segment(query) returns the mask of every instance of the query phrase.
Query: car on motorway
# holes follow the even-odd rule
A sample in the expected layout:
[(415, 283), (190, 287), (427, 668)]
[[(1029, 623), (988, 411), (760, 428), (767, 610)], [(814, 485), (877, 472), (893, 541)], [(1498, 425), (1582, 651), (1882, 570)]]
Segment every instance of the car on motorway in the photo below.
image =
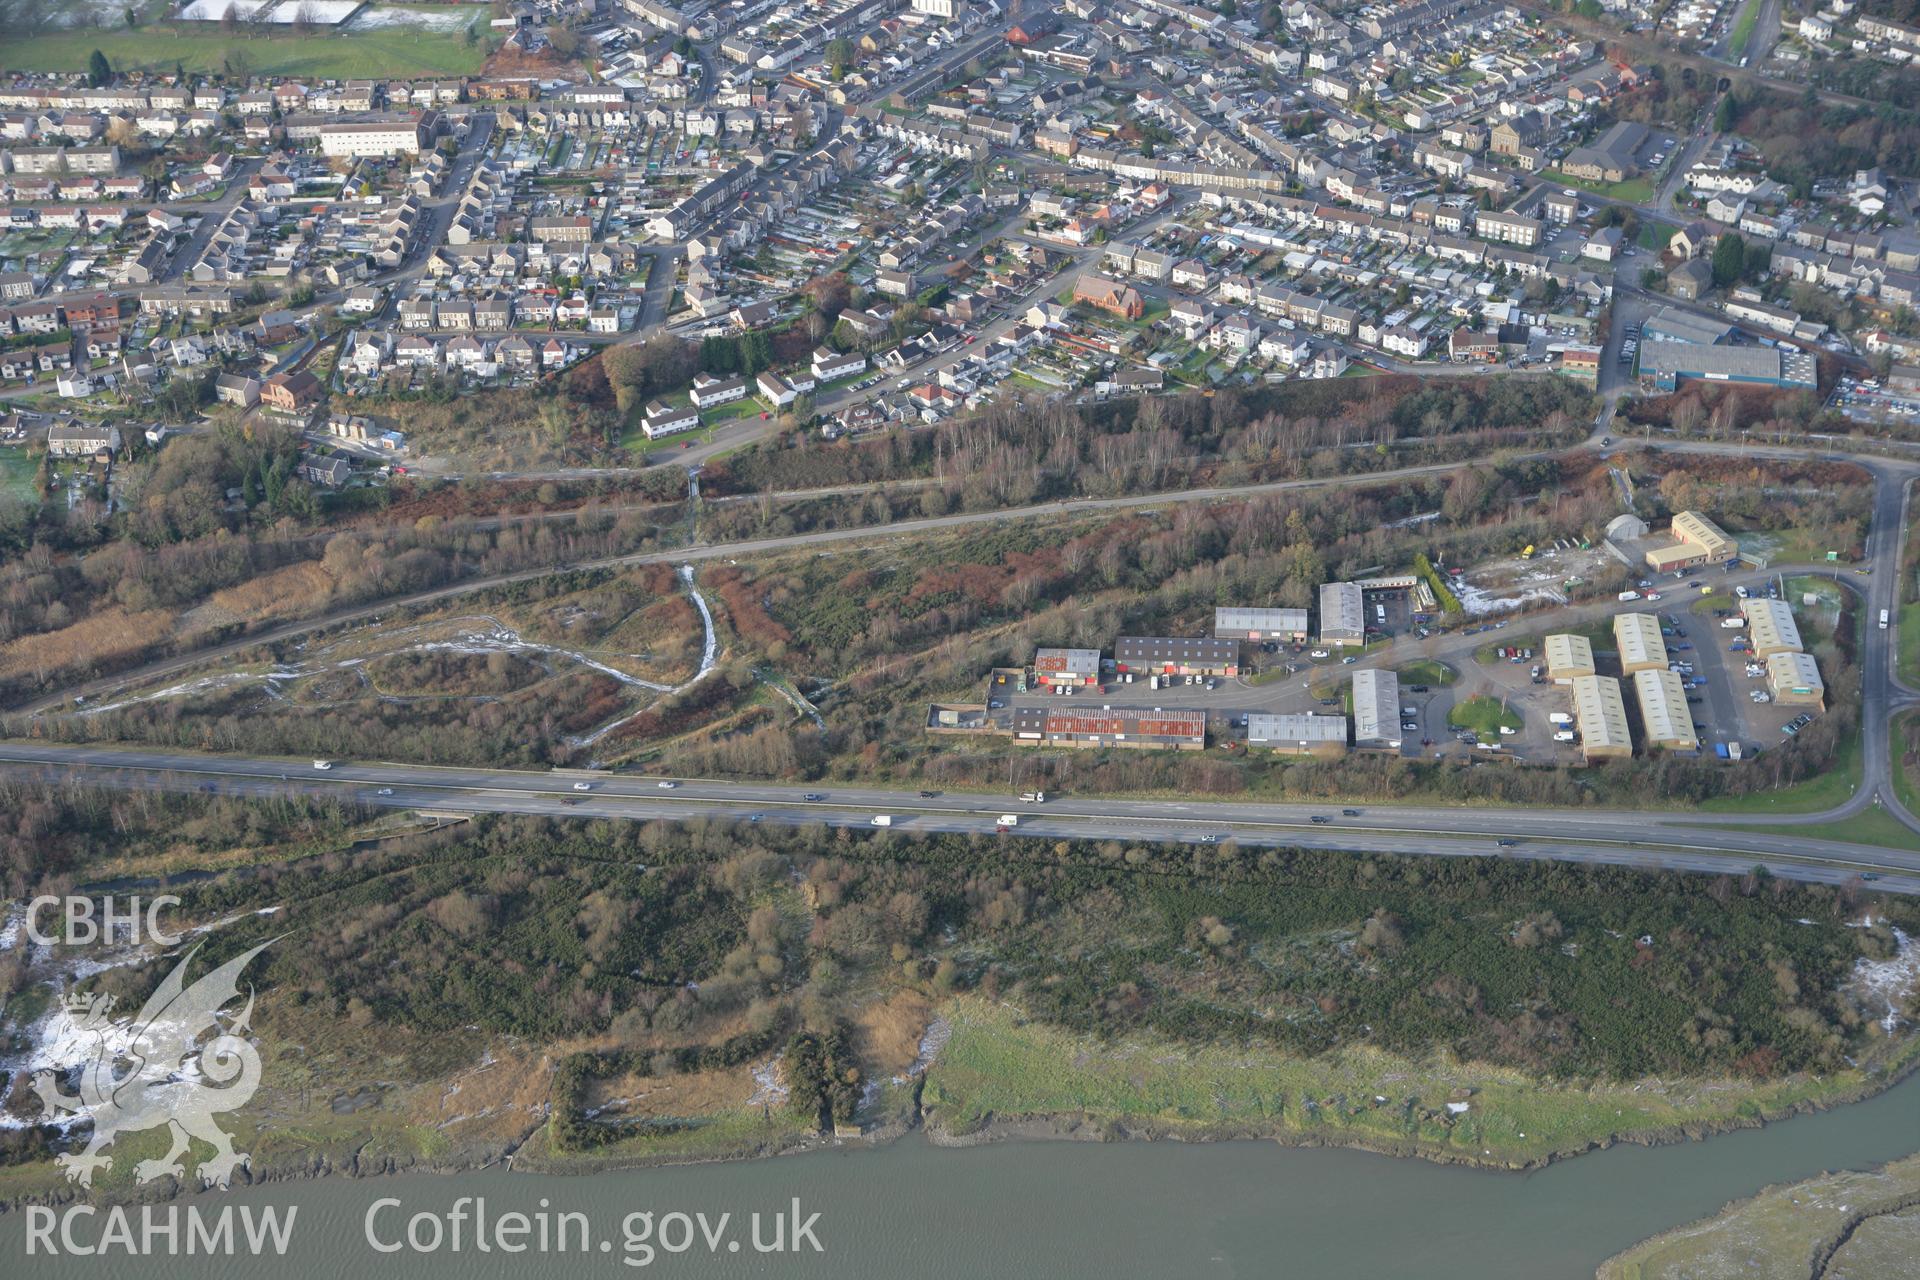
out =
[[(675, 789), (678, 785), (677, 781), (667, 780), (662, 780), (657, 785), (659, 789)], [(576, 784), (576, 789), (580, 789), (580, 784)]]
[(1497, 847), (1515, 847), (1519, 843), (1518, 840), (1509, 838), (1501, 838), (1496, 841)]
[(1332, 822), (1332, 817), (1324, 815), (1312, 815), (1310, 821), (1315, 824), (1328, 824)]
[(919, 798), (935, 798), (940, 794), (938, 791), (927, 789), (922, 789), (918, 791)]
[(810, 792), (803, 795), (804, 802), (818, 802), (825, 797), (820, 793), (816, 793)]
[(377, 790), (376, 795), (384, 797), (391, 796), (395, 793), (392, 787), (383, 787)]
[(1201, 843), (1217, 843), (1219, 837), (1211, 833), (1198, 835), (1197, 840)]
[(1347, 808), (1342, 810), (1343, 816), (1352, 817), (1357, 817), (1361, 816), (1361, 811), (1354, 808)]
[(577, 792), (585, 792), (591, 790), (591, 784), (586, 782), (576, 782), (572, 784), (572, 789)]
[(1317, 649), (1310, 652), (1309, 657), (1316, 659), (1324, 659), (1330, 656), (1329, 651), (1322, 649)]
[(324, 771), (331, 770), (333, 766), (332, 762), (325, 760), (314, 760), (312, 766), (315, 770)]
[(757, 812), (748, 815), (748, 819), (750, 823), (760, 823), (764, 817), (764, 814)]

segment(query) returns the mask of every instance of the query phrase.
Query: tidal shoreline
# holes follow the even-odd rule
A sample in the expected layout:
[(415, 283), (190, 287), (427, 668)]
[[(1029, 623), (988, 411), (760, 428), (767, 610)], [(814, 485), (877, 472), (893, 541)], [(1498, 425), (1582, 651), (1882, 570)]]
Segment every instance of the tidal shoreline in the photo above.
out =
[[(1529, 1158), (1484, 1157), (1415, 1140), (1395, 1142), (1329, 1127), (1310, 1129), (1238, 1124), (1179, 1125), (1144, 1116), (1101, 1116), (1080, 1112), (993, 1116), (962, 1131), (947, 1126), (936, 1108), (869, 1128), (855, 1138), (823, 1134), (665, 1155), (625, 1152), (554, 1157), (537, 1149), (547, 1130), (544, 1123), (517, 1142), (480, 1145), (445, 1157), (387, 1155), (362, 1161), (358, 1150), (345, 1161), (320, 1153), (303, 1160), (267, 1158), (239, 1172), (235, 1186), (328, 1179), (363, 1179), (416, 1174), (453, 1177), (502, 1166), (504, 1172), (570, 1177), (674, 1167), (755, 1161), (835, 1150), (880, 1150), (919, 1132), (930, 1146), (952, 1150), (1027, 1142), (1115, 1143), (1170, 1142), (1196, 1145), (1261, 1141), (1297, 1149), (1343, 1149), (1440, 1165), (1504, 1173), (1528, 1173), (1621, 1144), (1652, 1148), (1685, 1144), (1861, 1103), (1903, 1083), (1920, 1067), (1920, 1053), (1908, 1051), (1887, 1071), (1833, 1095), (1709, 1121), (1616, 1132)], [(57, 1205), (101, 1197), (61, 1182), (42, 1191), (0, 1196), (0, 1214), (32, 1204)], [(115, 1203), (157, 1203), (199, 1191), (198, 1185), (171, 1178), (165, 1185), (106, 1190), (103, 1197)]]

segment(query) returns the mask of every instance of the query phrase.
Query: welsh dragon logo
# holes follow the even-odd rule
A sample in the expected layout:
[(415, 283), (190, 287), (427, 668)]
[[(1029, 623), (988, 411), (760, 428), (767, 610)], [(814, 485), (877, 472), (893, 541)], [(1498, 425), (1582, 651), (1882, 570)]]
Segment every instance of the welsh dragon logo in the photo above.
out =
[(94, 1130), (84, 1151), (56, 1156), (68, 1181), (90, 1187), (94, 1172), (111, 1167), (111, 1157), (101, 1154), (121, 1134), (166, 1126), (173, 1145), (163, 1158), (139, 1161), (134, 1170), (137, 1182), (146, 1183), (167, 1175), (185, 1177), (182, 1161), (194, 1138), (215, 1148), (215, 1155), (198, 1163), (198, 1178), (206, 1185), (229, 1186), (235, 1169), (251, 1163), (249, 1155), (234, 1150), (230, 1136), (215, 1122), (216, 1114), (246, 1105), (258, 1087), (262, 1067), (257, 1049), (245, 1038), (254, 1004), (250, 986), (245, 1006), (223, 1028), (220, 1010), (239, 995), (238, 977), (270, 939), (186, 986), (185, 972), (200, 948), (197, 944), (168, 975), (135, 1018), (112, 1020), (113, 997), (68, 995), (64, 1008), (85, 1047), (67, 1058), (68, 1069), (78, 1068), (78, 1095), (66, 1093), (52, 1070), (35, 1073), (32, 1083), (43, 1104), (42, 1120), (53, 1120), (63, 1113), (90, 1120)]

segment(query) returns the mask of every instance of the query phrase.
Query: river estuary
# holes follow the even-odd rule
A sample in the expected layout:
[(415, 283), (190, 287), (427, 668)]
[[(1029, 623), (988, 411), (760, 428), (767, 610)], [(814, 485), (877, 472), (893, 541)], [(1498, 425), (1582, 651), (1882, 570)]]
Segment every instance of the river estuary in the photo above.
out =
[[(93, 1277), (402, 1276), (431, 1280), (656, 1273), (710, 1277), (907, 1277), (911, 1280), (988, 1277), (1368, 1277), (1372, 1280), (1579, 1280), (1621, 1248), (1772, 1184), (1920, 1152), (1920, 1077), (1861, 1104), (1685, 1145), (1600, 1151), (1526, 1175), (1500, 1174), (1341, 1150), (1298, 1150), (1251, 1142), (1213, 1145), (1011, 1142), (961, 1150), (937, 1149), (916, 1135), (879, 1150), (821, 1152), (774, 1160), (635, 1171), (587, 1178), (536, 1177), (502, 1172), (280, 1183), (191, 1198), (189, 1206), (299, 1206), (284, 1262), (269, 1266), (250, 1258), (26, 1257), (26, 1214), (0, 1215), (0, 1266), (8, 1275)], [(474, 1252), (471, 1224), (454, 1254), (443, 1216), (459, 1197), (482, 1197), (488, 1222), (511, 1212), (582, 1212), (593, 1234), (584, 1252), (573, 1229), (570, 1254)], [(775, 1218), (791, 1219), (795, 1196), (823, 1251), (762, 1256), (754, 1251), (750, 1214), (761, 1213), (760, 1243), (771, 1243)], [(441, 1250), (425, 1256), (404, 1247), (410, 1217), (425, 1212), (440, 1218)], [(658, 1246), (682, 1243), (672, 1212), (705, 1213), (716, 1244), (710, 1249), (695, 1224), (692, 1249), (672, 1254)], [(650, 1209), (657, 1233), (629, 1247), (623, 1219)], [(368, 1210), (385, 1197), (372, 1222), (384, 1254), (367, 1241)]]

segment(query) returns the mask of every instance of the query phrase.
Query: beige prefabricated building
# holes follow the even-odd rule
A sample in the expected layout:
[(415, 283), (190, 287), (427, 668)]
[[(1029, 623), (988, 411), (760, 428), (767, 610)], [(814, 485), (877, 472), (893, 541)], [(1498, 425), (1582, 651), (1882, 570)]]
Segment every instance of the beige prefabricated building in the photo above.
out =
[(1573, 678), (1571, 690), (1574, 713), (1581, 736), (1581, 749), (1587, 761), (1632, 756), (1632, 746), (1619, 679), (1587, 674)]
[(1671, 750), (1696, 750), (1699, 742), (1679, 675), (1665, 669), (1637, 671), (1633, 677), (1647, 748), (1659, 747)]
[(1632, 675), (1641, 671), (1666, 669), (1669, 660), (1657, 617), (1642, 613), (1624, 613), (1614, 617), (1613, 626), (1623, 674)]
[(1555, 681), (1596, 675), (1591, 643), (1585, 636), (1561, 633), (1546, 635), (1543, 645), (1547, 677)]

